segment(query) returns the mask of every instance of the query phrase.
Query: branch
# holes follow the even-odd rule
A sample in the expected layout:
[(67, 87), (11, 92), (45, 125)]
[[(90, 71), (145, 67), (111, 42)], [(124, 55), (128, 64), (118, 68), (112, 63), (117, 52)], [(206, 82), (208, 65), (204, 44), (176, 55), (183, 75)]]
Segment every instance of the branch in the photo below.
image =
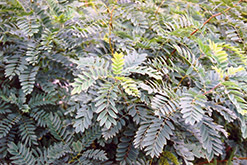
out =
[(208, 91), (207, 91), (204, 93), (202, 94), (205, 95), (212, 92), (217, 88), (223, 84), (220, 83), (218, 84)]
[(160, 4), (155, 12), (155, 17), (157, 15), (158, 11), (165, 1), (166, 0), (163, 0)]
[(190, 36), (194, 35), (197, 31), (203, 28), (209, 21), (215, 17), (216, 17), (223, 14), (224, 13), (225, 13), (231, 9), (232, 8), (236, 6), (244, 0), (239, 0), (238, 3), (234, 4), (233, 7), (228, 7), (228, 8), (223, 11), (225, 12), (220, 12), (211, 16), (211, 17), (204, 22), (200, 28), (198, 28), (191, 33)]
[[(219, 13), (213, 15), (208, 19), (204, 22), (200, 28), (198, 28), (191, 33), (190, 32), (190, 36), (193, 36), (196, 32), (204, 27), (211, 19), (215, 17), (223, 14), (223, 12), (219, 12)], [(236, 6), (240, 3), (243, 2), (247, 2), (247, 0), (239, 0), (235, 5), (234, 3), (233, 7), (228, 7), (228, 8), (224, 10), (224, 14), (226, 12), (232, 8)], [(172, 56), (176, 51), (176, 49), (174, 49), (171, 54)], [(157, 11), (158, 13), (158, 9), (159, 9), (158, 7)]]
[(109, 24), (109, 37), (108, 35), (109, 40), (109, 44), (112, 56), (113, 54), (113, 47), (112, 47), (110, 35), (111, 35), (111, 31), (113, 28), (112, 22), (113, 18), (113, 11), (115, 10), (116, 6), (114, 6), (112, 10), (111, 9)]

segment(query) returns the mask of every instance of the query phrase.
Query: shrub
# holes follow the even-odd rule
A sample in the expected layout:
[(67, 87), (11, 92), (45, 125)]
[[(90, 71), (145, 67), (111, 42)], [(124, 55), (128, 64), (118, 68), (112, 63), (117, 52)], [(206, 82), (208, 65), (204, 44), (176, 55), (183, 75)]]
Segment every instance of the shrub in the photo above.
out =
[(105, 1), (47, 0), (6, 0), (0, 3), (0, 100), (0, 164), (122, 164), (190, 164), (214, 160), (221, 162), (247, 156), (246, 144), (247, 130), (246, 114), (247, 110), (246, 98), (247, 88), (246, 56), (247, 48), (247, 3), (243, 0), (237, 1), (219, 0), (209, 1), (189, 0), (185, 1), (163, 0), (132, 1), (128, 0)]

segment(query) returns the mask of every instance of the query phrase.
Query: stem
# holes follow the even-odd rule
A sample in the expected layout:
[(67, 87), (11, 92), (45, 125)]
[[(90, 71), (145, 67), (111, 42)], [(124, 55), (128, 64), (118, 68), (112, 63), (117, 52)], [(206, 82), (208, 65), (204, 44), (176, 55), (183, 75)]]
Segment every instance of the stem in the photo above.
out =
[(228, 11), (232, 8), (236, 6), (244, 0), (239, 0), (238, 3), (234, 4), (233, 7), (228, 7), (228, 8), (223, 11), (225, 12), (220, 12), (213, 15), (208, 19), (204, 22), (200, 28), (198, 28), (191, 33), (190, 36), (194, 35), (197, 31), (201, 29), (212, 19), (217, 16), (222, 15), (222, 14), (227, 12)]
[(129, 104), (123, 90), (122, 89), (118, 84), (118, 87), (121, 92), (123, 96), (124, 101), (125, 101), (127, 106), (129, 106)]
[(163, 0), (160, 4), (155, 12), (155, 17), (157, 15), (158, 11), (165, 1), (166, 0)]
[(150, 161), (149, 165), (152, 165), (153, 157)]
[(232, 165), (232, 162), (236, 149), (235, 147), (231, 153), (230, 157), (227, 163), (228, 165)]
[(69, 164), (73, 163), (76, 159), (79, 160), (78, 157), (82, 154), (79, 152), (78, 154), (71, 159), (68, 163)]
[(184, 75), (186, 76), (183, 76), (181, 80), (179, 82), (176, 88), (175, 89), (176, 92), (182, 82), (188, 75)]
[[(247, 0), (240, 0), (235, 4), (234, 3), (233, 7), (228, 7), (228, 8), (223, 11), (225, 12), (220, 12), (211, 16), (211, 17), (204, 22), (200, 28), (198, 28), (192, 32), (191, 31), (190, 36), (193, 36), (197, 31), (201, 29), (213, 18), (217, 16), (221, 15), (226, 12), (232, 8), (236, 6), (240, 3), (242, 2), (246, 2)], [(174, 49), (171, 54), (172, 56), (176, 51), (176, 49)], [(157, 11), (159, 9), (158, 7)]]
[(212, 92), (218, 87), (222, 85), (220, 82), (219, 84), (218, 84), (208, 91), (207, 91), (204, 93), (202, 94), (205, 95)]
[(113, 49), (110, 36), (111, 35), (111, 31), (113, 28), (112, 22), (113, 18), (113, 11), (115, 10), (116, 6), (114, 6), (110, 13), (109, 27), (108, 29), (109, 31), (109, 35), (108, 36), (109, 40), (109, 44), (112, 56), (114, 54), (113, 51)]

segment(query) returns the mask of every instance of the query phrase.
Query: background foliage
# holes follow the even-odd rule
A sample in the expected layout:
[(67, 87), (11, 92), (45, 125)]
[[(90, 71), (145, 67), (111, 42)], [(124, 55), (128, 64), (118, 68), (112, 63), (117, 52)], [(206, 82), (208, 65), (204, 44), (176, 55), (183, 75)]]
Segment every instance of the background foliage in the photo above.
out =
[(243, 0), (186, 0), (181, 1), (169, 0), (148, 0), (144, 1), (120, 0), (111, 1), (97, 0), (93, 1), (59, 0), (2, 0), (0, 4), (0, 138), (0, 164), (122, 164), (194, 164), (213, 160), (217, 162), (238, 161), (247, 157), (246, 142), (247, 133), (246, 120), (247, 106), (246, 102), (247, 84), (246, 60), (247, 46), (247, 3)]

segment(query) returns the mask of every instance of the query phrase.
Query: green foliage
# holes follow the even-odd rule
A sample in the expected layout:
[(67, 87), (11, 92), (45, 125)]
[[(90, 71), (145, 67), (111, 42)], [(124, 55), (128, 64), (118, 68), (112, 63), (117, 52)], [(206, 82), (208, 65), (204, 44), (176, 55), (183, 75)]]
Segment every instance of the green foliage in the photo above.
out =
[[(203, 1), (187, 0), (177, 1), (149, 0), (145, 1), (133, 0), (106, 1), (100, 0), (91, 1), (65, 0), (6, 0), (0, 2), (0, 164), (169, 164), (194, 164), (213, 160), (218, 161), (228, 160), (228, 156), (247, 157), (246, 143), (247, 133), (247, 71), (247, 16), (247, 1), (233, 1), (225, 0)], [(232, 152), (232, 148), (237, 148), (236, 152)]]
[(97, 118), (97, 121), (99, 121), (100, 126), (103, 126), (107, 128), (108, 130), (112, 125), (116, 125), (116, 121), (118, 112), (118, 109), (114, 106), (116, 106), (117, 95), (118, 89), (113, 83), (113, 85), (110, 83), (105, 83), (104, 85), (100, 87), (98, 93), (101, 94), (97, 97), (96, 97), (94, 101), (96, 102), (95, 107), (96, 105), (95, 113), (99, 114)]
[(19, 143), (17, 146), (15, 143), (11, 143), (9, 144), (8, 145), (8, 152), (12, 155), (14, 155), (9, 159), (14, 160), (11, 162), (18, 164), (26, 164), (28, 165), (35, 164), (35, 159), (31, 151), (29, 150), (31, 149), (26, 148), (25, 145)]
[[(99, 79), (103, 79), (107, 77), (108, 75), (109, 62), (107, 62), (103, 59), (97, 58), (89, 58), (91, 59), (86, 58), (82, 58), (78, 60), (80, 61), (75, 61), (76, 64), (79, 64), (78, 67), (82, 72), (83, 74), (76, 75), (79, 77), (77, 78), (76, 78), (74, 83), (72, 83), (72, 85), (74, 88), (72, 91), (72, 95), (84, 91), (88, 90), (89, 87), (96, 83), (95, 81)], [(80, 62), (83, 61), (83, 63)]]
[(52, 115), (52, 112), (49, 117), (47, 119), (47, 125), (51, 134), (52, 134), (55, 139), (56, 137), (56, 139), (61, 141), (65, 144), (70, 144), (72, 140), (73, 136), (73, 132), (72, 134), (68, 131), (66, 131), (66, 127), (64, 127), (62, 126), (62, 122), (59, 117), (58, 115)]
[(143, 149), (147, 152), (146, 154), (151, 156), (153, 158), (154, 156), (158, 157), (162, 151), (163, 150), (163, 146), (167, 144), (167, 141), (170, 140), (170, 136), (173, 135), (172, 130), (174, 130), (174, 125), (167, 119), (159, 119), (154, 117), (150, 117), (146, 120), (148, 121), (143, 121), (136, 134), (134, 142), (135, 147)]
[(160, 159), (160, 165), (169, 165), (168, 159), (173, 163), (176, 165), (180, 165), (179, 164), (177, 157), (175, 155), (168, 151), (164, 151), (162, 154), (161, 158)]
[(183, 117), (185, 120), (186, 125), (188, 122), (190, 125), (194, 125), (196, 123), (201, 121), (205, 113), (203, 110), (205, 107), (206, 106), (205, 103), (207, 101), (207, 97), (201, 94), (197, 94), (199, 93), (196, 91), (188, 91), (188, 93), (184, 93), (180, 100), (180, 106), (182, 115), (183, 113)]
[(122, 73), (124, 62), (123, 54), (121, 53), (118, 54), (117, 51), (114, 55), (113, 53), (112, 63), (112, 67), (113, 73), (117, 75)]

